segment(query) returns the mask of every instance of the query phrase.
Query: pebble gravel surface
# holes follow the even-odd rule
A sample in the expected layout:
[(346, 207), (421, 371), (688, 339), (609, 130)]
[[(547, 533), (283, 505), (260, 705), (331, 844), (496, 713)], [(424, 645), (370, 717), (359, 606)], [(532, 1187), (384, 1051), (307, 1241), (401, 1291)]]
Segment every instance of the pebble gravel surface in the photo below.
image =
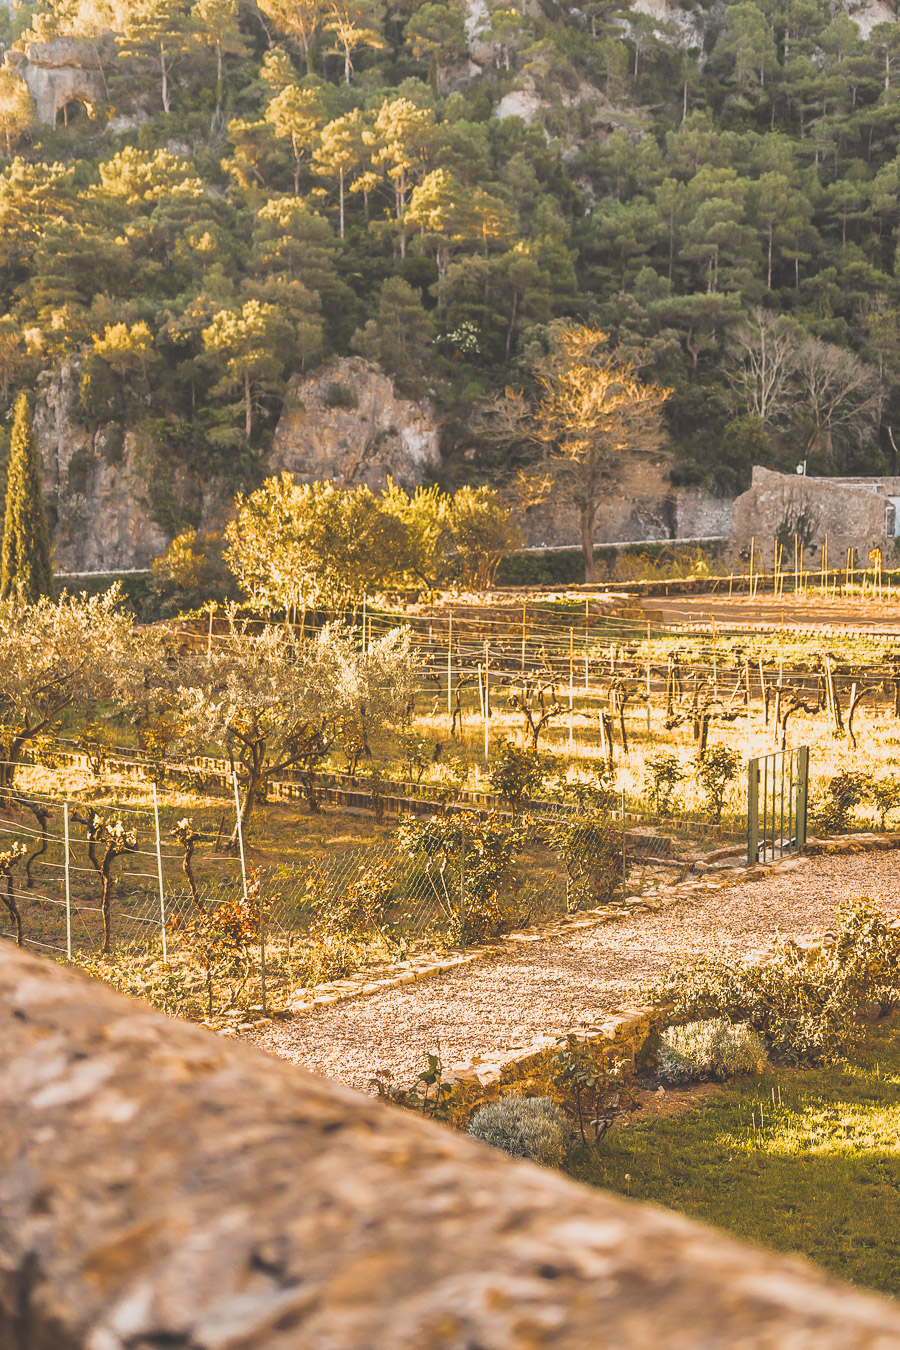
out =
[(638, 1003), (641, 987), (682, 954), (699, 955), (729, 945), (747, 952), (767, 948), (777, 931), (810, 938), (827, 931), (841, 902), (866, 895), (892, 916), (900, 916), (900, 852), (796, 860), (765, 879), (714, 890), (696, 881), (689, 887), (661, 887), (656, 899), (679, 897), (676, 903), (657, 912), (639, 911), (623, 920), (549, 939), (526, 933), (484, 959), (460, 970), (299, 1015), (291, 1021), (274, 1023), (253, 1038), (260, 1047), (315, 1072), (363, 1089), (377, 1069), (389, 1070), (399, 1082), (413, 1079), (438, 1044), (445, 1067), (501, 1051), (527, 1046), (538, 1037), (597, 1023), (612, 1011)]

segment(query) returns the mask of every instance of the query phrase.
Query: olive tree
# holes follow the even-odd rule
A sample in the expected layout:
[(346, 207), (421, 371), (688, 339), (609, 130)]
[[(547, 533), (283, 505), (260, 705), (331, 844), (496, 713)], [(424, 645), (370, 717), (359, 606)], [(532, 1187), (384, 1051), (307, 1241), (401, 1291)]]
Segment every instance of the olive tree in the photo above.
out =
[(63, 595), (56, 604), (44, 596), (32, 604), (9, 597), (0, 604), (0, 787), (10, 787), (17, 766), (30, 742), (57, 729), (68, 709), (89, 710), (100, 702), (126, 698), (132, 681), (139, 683), (152, 640), (135, 638), (131, 617), (119, 610), (120, 592), (116, 586), (100, 597)]
[[(357, 634), (335, 625), (325, 627), (314, 638), (299, 639), (289, 626), (269, 625), (254, 631), (239, 625), (232, 614), (229, 633), (189, 670), (183, 670), (180, 712), (184, 728), (195, 745), (214, 745), (228, 758), (241, 783), (240, 822), (245, 833), (255, 804), (265, 798), (271, 778), (290, 770), (299, 771), (310, 809), (319, 809), (313, 781), (317, 765), (348, 735), (357, 736), (367, 748), (372, 735), (386, 724), (404, 719), (411, 694), (413, 665), (409, 630), (394, 630), (362, 650)], [(231, 845), (237, 843), (237, 823)]]

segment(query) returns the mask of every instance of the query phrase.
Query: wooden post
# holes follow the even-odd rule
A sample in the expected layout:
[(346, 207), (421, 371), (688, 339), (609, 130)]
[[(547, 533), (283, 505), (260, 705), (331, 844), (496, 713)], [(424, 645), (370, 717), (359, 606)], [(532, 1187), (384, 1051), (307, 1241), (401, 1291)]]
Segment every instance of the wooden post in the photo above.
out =
[(521, 652), (521, 669), (523, 676), (525, 672), (526, 652), (526, 625), (527, 599), (523, 598), (522, 629)]
[(753, 572), (754, 562), (755, 540), (755, 535), (751, 539), (749, 570), (749, 584), (748, 582), (749, 597), (753, 599)]
[(70, 865), (69, 846), (69, 803), (64, 802), (64, 840), (65, 862), (65, 893), (67, 959), (71, 964), (72, 958), (71, 909)]
[[(237, 771), (233, 770), (233, 786), (236, 809), (236, 820), (241, 867), (243, 895), (245, 910), (248, 904), (248, 895), (246, 865), (242, 831), (242, 826)], [(266, 970), (264, 937), (263, 914), (262, 910), (263, 898), (260, 892), (260, 952), (262, 996), (262, 1005), (264, 1016), (266, 1012), (267, 993), (266, 988)]]
[(485, 763), (489, 763), (489, 719), (490, 713), (489, 690), (489, 654), (488, 643), (485, 641), (484, 648), (484, 746)]
[(713, 647), (713, 674), (714, 698), (718, 698), (717, 665), (717, 632), (715, 616), (713, 614), (712, 619)]
[(447, 702), (448, 716), (452, 719), (452, 611), (449, 616), (448, 629), (448, 645), (447, 668), (448, 687)]
[(745, 659), (745, 672), (744, 670), (747, 715), (747, 734), (748, 756), (751, 737), (751, 702), (750, 689), (749, 666), (749, 659)]
[(799, 572), (798, 549), (798, 537), (796, 532), (793, 537), (794, 543), (794, 593), (797, 594), (799, 583)]
[(163, 963), (167, 964), (167, 947), (166, 924), (164, 889), (162, 864), (157, 785), (154, 781), (153, 788), (153, 794), (157, 860), (162, 942), (162, 949)]
[(364, 656), (367, 655), (367, 596), (364, 592), (363, 601), (362, 626), (363, 652)]
[(214, 602), (210, 604), (209, 613), (208, 639), (207, 650), (207, 666), (211, 661), (211, 647), (212, 639), (213, 617), (216, 606)]
[(569, 692), (569, 750), (571, 754), (574, 746), (573, 721), (574, 691), (574, 630), (570, 626), (570, 639), (569, 662), (570, 669)]

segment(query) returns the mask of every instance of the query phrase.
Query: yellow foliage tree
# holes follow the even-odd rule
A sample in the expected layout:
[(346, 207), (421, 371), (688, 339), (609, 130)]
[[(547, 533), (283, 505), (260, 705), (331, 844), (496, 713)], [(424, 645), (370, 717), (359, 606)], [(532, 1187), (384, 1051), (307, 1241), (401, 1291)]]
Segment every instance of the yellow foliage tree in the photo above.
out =
[(672, 390), (639, 380), (636, 363), (608, 344), (608, 335), (597, 327), (571, 323), (558, 330), (549, 354), (538, 363), (535, 372), (539, 396), (532, 406), (521, 392), (510, 390), (494, 406), (493, 426), (500, 438), (512, 442), (539, 444), (557, 485), (579, 510), (586, 582), (594, 581), (594, 533), (597, 515), (605, 495), (613, 492), (616, 476), (625, 454), (646, 454), (658, 450), (662, 437), (661, 411)]

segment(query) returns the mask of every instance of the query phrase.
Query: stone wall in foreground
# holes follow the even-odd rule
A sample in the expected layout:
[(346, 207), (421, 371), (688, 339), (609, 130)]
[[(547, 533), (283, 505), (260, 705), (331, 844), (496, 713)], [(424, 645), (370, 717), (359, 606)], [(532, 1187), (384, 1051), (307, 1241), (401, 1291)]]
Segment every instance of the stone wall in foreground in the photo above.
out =
[(537, 1350), (649, 1350), (883, 1350), (900, 1346), (900, 1309), (829, 1281), (805, 1266), (745, 1248), (680, 1218), (578, 1187), (553, 1173), (506, 1159), (486, 1148), (192, 1026), (171, 1020), (44, 960), (0, 943), (0, 1346), (8, 1350), (341, 1350)]

